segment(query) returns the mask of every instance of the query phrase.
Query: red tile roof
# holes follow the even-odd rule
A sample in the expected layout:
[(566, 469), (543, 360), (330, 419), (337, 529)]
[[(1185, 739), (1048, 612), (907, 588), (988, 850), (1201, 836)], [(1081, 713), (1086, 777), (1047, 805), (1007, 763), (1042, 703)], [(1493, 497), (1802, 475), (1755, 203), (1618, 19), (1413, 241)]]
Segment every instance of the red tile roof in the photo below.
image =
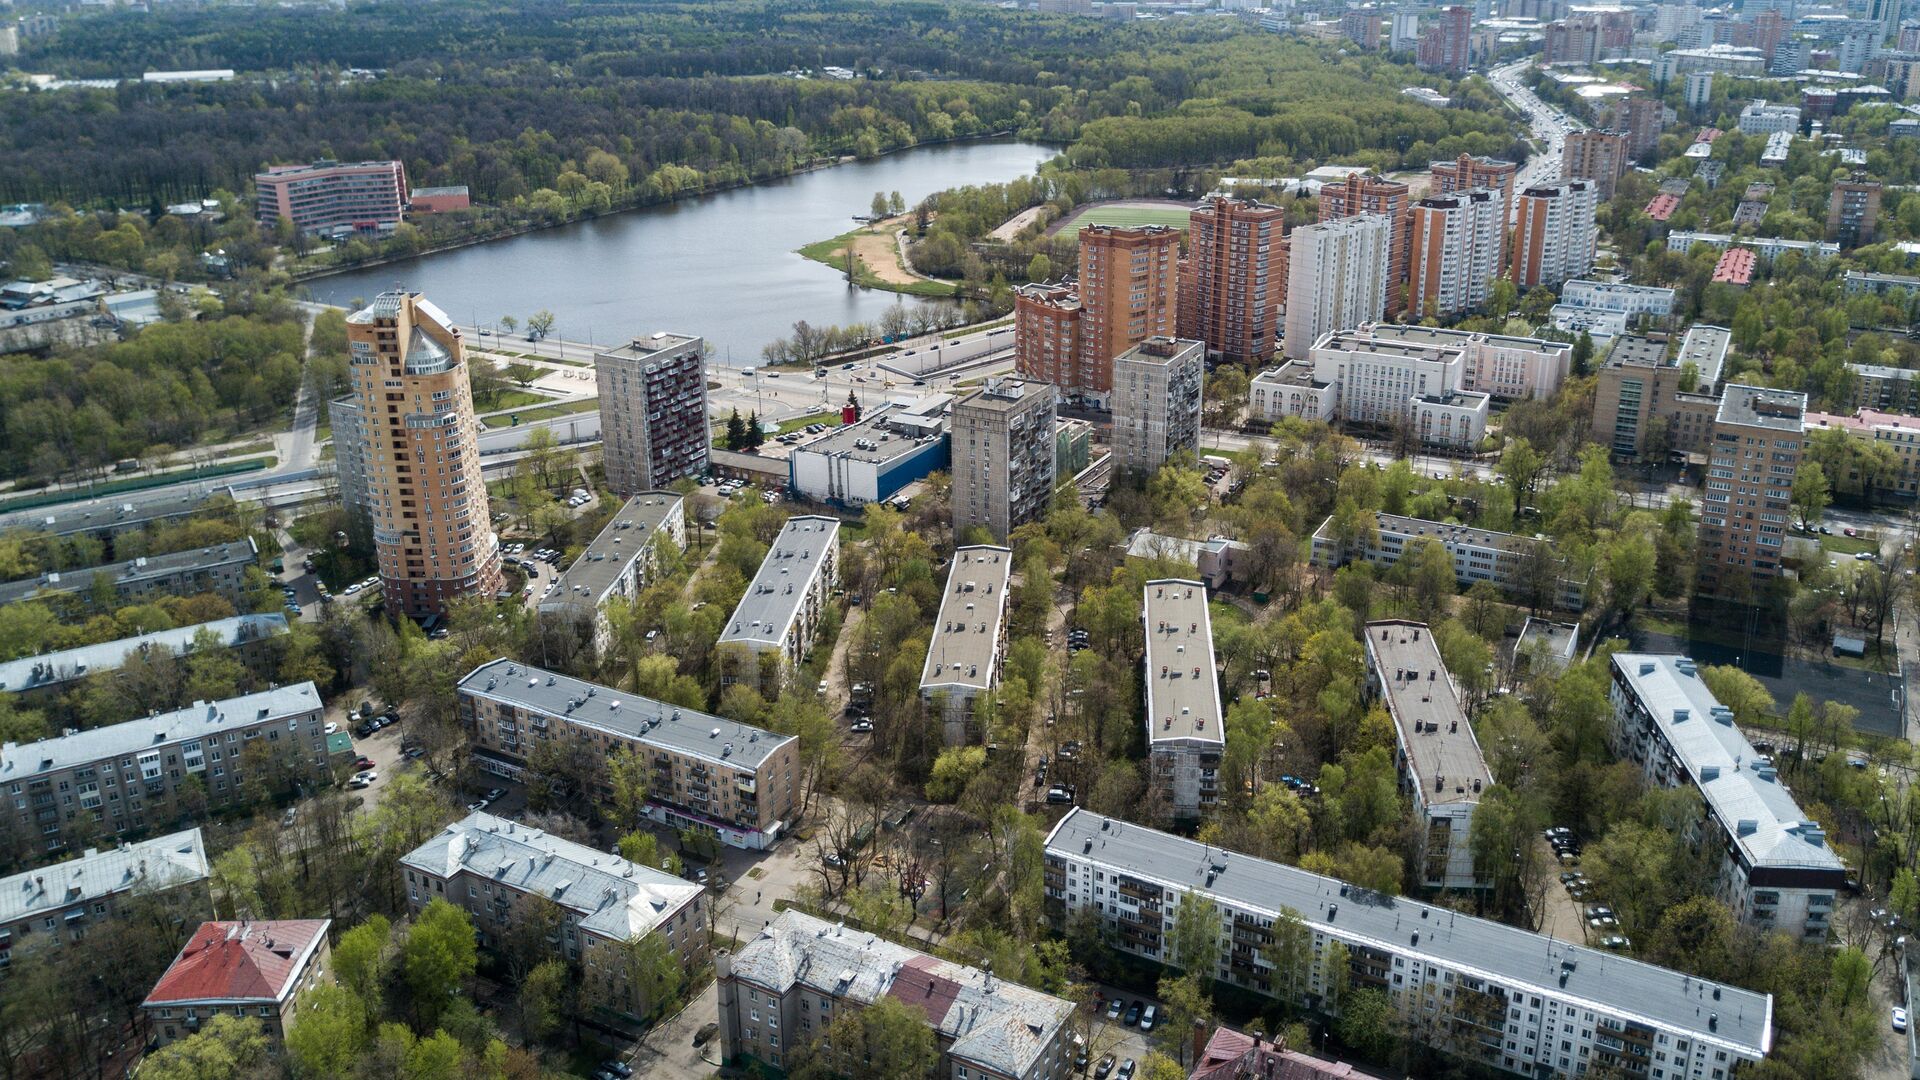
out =
[(960, 988), (958, 983), (935, 972), (939, 962), (935, 957), (922, 955), (908, 961), (901, 967), (887, 991), (888, 995), (905, 1004), (919, 1009), (927, 1015), (930, 1023), (939, 1027), (959, 996)]
[(146, 998), (147, 1005), (204, 1001), (279, 1001), (287, 991), (316, 944), (325, 936), (329, 919), (256, 922), (204, 922)]
[(1671, 194), (1662, 194), (1657, 196), (1647, 204), (1644, 212), (1656, 221), (1666, 222), (1678, 208), (1681, 201), (1679, 197)]
[(1278, 1041), (1271, 1042), (1224, 1027), (1216, 1028), (1196, 1062), (1189, 1080), (1240, 1080), (1246, 1076), (1265, 1080), (1336, 1080), (1359, 1076), (1349, 1064), (1320, 1059), (1285, 1049)]
[(1751, 250), (1743, 248), (1730, 248), (1719, 258), (1712, 276), (1712, 282), (1746, 285), (1751, 283), (1756, 261), (1755, 253)]
[(1696, 137), (1695, 142), (1700, 142), (1711, 143), (1724, 133), (1721, 129), (1710, 127), (1705, 127), (1700, 131)]

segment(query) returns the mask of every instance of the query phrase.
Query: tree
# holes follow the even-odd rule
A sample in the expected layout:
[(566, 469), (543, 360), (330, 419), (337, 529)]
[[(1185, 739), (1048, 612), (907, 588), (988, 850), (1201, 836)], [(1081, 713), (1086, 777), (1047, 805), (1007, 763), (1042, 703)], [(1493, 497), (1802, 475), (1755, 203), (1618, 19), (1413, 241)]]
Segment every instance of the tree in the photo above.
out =
[(505, 333), (510, 334), (516, 330), (519, 324), (517, 319), (511, 315), (503, 315), (497, 320), (500, 327)]
[(1343, 1003), (1334, 1026), (1335, 1032), (1341, 1041), (1365, 1058), (1377, 1061), (1385, 1060), (1393, 1049), (1396, 1042), (1394, 1008), (1384, 992), (1376, 988), (1368, 987), (1351, 993)]
[(1218, 941), (1219, 917), (1211, 901), (1196, 892), (1190, 890), (1182, 893), (1176, 907), (1174, 922), (1167, 952), (1169, 960), (1184, 973), (1201, 975), (1211, 981), (1217, 966), (1219, 945)]
[(1030, 282), (1043, 282), (1051, 279), (1052, 264), (1048, 256), (1044, 252), (1036, 253), (1030, 261), (1027, 270), (1027, 277)]
[(872, 198), (870, 206), (870, 217), (876, 221), (887, 217), (890, 206), (890, 202), (885, 192), (876, 191)]
[(745, 449), (747, 445), (747, 438), (745, 422), (735, 407), (731, 412), (726, 423), (725, 443), (726, 449), (737, 451)]
[(1571, 356), (1572, 373), (1577, 376), (1584, 376), (1588, 374), (1595, 347), (1589, 332), (1583, 329), (1574, 345)]
[(927, 798), (932, 802), (949, 803), (956, 801), (972, 780), (985, 767), (987, 759), (985, 747), (976, 745), (951, 747), (942, 751), (935, 760), (926, 787)]
[(170, 1044), (151, 1055), (141, 1064), (140, 1075), (149, 1080), (247, 1080), (268, 1062), (271, 1045), (258, 1019), (218, 1015), (213, 1017), (195, 1034)]
[(629, 829), (639, 821), (648, 801), (652, 774), (652, 762), (630, 744), (624, 742), (607, 757), (607, 777), (611, 791), (607, 815), (617, 829)]
[(535, 967), (520, 985), (518, 999), (522, 1025), (527, 1035), (537, 1041), (545, 1041), (559, 1031), (566, 1017), (573, 984), (566, 964), (558, 959), (550, 959)]
[(928, 1076), (940, 1060), (939, 1048), (924, 1012), (889, 994), (863, 1010), (841, 1011), (824, 1032), (824, 1036), (796, 1051), (791, 1076), (796, 1080), (827, 1080), (834, 1077), (872, 1076), (909, 1080)]
[(287, 1050), (296, 1074), (304, 1080), (328, 1080), (349, 1075), (365, 1048), (370, 1021), (374, 1018), (349, 988), (336, 983), (324, 983), (303, 997), (297, 1023), (290, 1025), (286, 1035)]
[(1165, 1006), (1167, 1025), (1175, 1048), (1177, 1059), (1183, 1065), (1186, 1061), (1186, 1048), (1191, 1045), (1194, 1026), (1207, 1024), (1212, 1018), (1212, 1000), (1208, 990), (1212, 982), (1211, 976), (1191, 971), (1178, 977), (1161, 977), (1157, 987), (1158, 995)]
[(381, 1014), (384, 978), (388, 965), (388, 951), (391, 926), (385, 915), (374, 914), (364, 922), (343, 934), (333, 951), (335, 974), (338, 982), (352, 992), (364, 1008), (368, 1021)]
[(557, 317), (550, 310), (542, 309), (526, 319), (526, 326), (531, 336), (536, 339), (546, 337), (554, 325)]
[(900, 191), (895, 190), (890, 193), (888, 201), (888, 210), (890, 215), (895, 216), (903, 214), (907, 208)]
[(452, 995), (472, 976), (477, 966), (477, 948), (474, 930), (467, 912), (437, 897), (423, 910), (409, 932), (403, 951), (403, 973), (412, 995), (414, 1009), (424, 1027), (432, 1027)]
[(1830, 487), (1824, 470), (1818, 461), (1807, 460), (1802, 462), (1795, 476), (1791, 491), (1791, 504), (1802, 530), (1810, 530), (1818, 525), (1824, 512), (1830, 501)]
[(501, 370), (505, 377), (524, 389), (545, 374), (545, 370), (539, 366), (522, 360), (515, 360), (506, 364)]
[(685, 972), (669, 948), (663, 935), (657, 931), (628, 941), (625, 947), (627, 975), (636, 997), (635, 1011), (644, 1016), (658, 1015), (674, 1004), (685, 982)]

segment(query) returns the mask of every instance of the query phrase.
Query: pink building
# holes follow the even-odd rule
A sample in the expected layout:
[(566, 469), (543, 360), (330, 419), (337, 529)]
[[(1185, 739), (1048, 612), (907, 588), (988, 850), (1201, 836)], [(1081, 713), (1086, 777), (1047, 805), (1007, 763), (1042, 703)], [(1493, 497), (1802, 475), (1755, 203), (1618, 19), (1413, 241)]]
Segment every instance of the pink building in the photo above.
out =
[(267, 225), (286, 217), (302, 232), (329, 234), (361, 233), (388, 234), (401, 221), (407, 204), (408, 189), (403, 164), (397, 161), (345, 163), (324, 160), (308, 165), (269, 166), (265, 172), (255, 175), (258, 220)]

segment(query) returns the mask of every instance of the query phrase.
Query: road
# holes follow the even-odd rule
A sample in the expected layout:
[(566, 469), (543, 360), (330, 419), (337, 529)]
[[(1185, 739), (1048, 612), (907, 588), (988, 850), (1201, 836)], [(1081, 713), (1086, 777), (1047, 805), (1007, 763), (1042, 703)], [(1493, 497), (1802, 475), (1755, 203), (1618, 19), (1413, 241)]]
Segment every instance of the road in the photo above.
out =
[[(1586, 125), (1573, 116), (1561, 114), (1558, 109), (1543, 102), (1520, 81), (1522, 73), (1532, 64), (1530, 59), (1490, 71), (1489, 77), (1495, 88), (1517, 109), (1533, 118), (1530, 125), (1535, 137), (1545, 147), (1528, 160), (1516, 176), (1515, 190), (1561, 179), (1563, 139), (1567, 133), (1584, 129)], [(1510, 216), (1517, 215), (1517, 205), (1509, 208)]]

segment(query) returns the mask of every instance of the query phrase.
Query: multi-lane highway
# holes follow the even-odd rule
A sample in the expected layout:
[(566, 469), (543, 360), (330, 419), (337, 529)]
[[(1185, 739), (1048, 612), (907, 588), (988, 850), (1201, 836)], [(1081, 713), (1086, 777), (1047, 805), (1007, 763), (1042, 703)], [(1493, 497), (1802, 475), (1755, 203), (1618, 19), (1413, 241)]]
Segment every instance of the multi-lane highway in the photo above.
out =
[(1521, 80), (1521, 75), (1532, 61), (1522, 61), (1493, 71), (1488, 75), (1496, 90), (1524, 115), (1531, 116), (1530, 127), (1541, 148), (1522, 168), (1516, 178), (1516, 189), (1555, 181), (1561, 178), (1565, 135), (1586, 128), (1580, 120), (1540, 100)]

